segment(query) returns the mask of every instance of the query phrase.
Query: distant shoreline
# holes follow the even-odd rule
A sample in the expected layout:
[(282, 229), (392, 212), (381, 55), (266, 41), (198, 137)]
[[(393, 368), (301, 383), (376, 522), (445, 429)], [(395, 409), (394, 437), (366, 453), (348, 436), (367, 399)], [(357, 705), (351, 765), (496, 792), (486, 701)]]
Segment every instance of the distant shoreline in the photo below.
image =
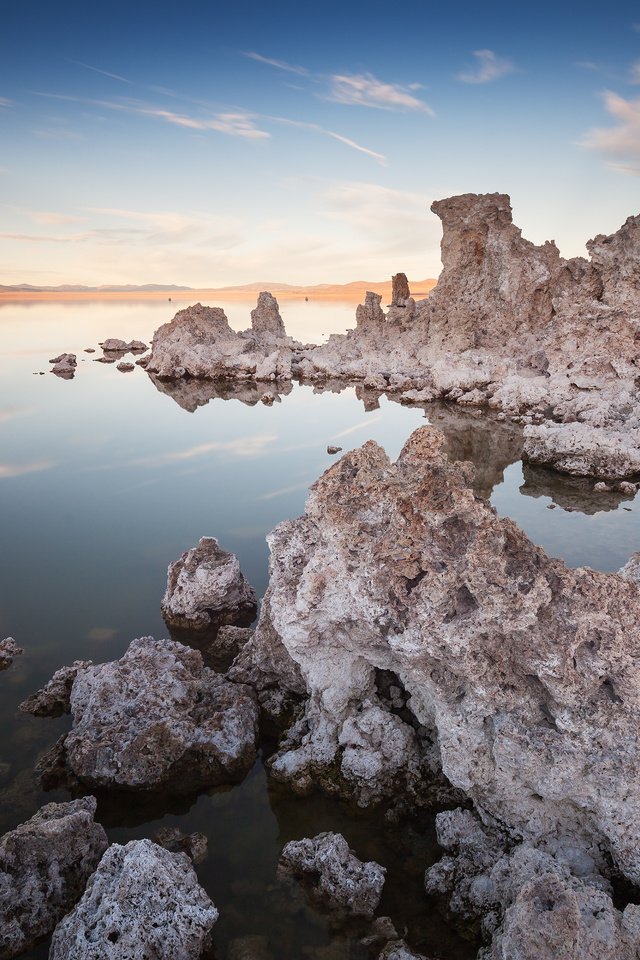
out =
[[(260, 289), (256, 285), (254, 289), (238, 288), (205, 288), (177, 290), (169, 292), (160, 290), (108, 291), (103, 290), (69, 291), (12, 290), (0, 290), (0, 302), (29, 302), (148, 301), (187, 303), (218, 300), (254, 302)], [(314, 287), (272, 287), (269, 291), (281, 301), (306, 299), (310, 302), (327, 301), (361, 302), (367, 290), (380, 294), (389, 301), (391, 297), (391, 283), (359, 283), (352, 284)], [(426, 297), (436, 284), (436, 280), (422, 280), (410, 285), (411, 293), (416, 299)]]

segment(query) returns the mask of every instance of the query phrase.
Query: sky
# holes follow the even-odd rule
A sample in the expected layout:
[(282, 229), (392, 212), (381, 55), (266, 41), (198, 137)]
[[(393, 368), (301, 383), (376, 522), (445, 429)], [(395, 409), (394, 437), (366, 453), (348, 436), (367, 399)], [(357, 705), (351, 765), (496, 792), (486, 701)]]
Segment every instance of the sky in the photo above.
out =
[(441, 222), (428, 210), (433, 200), (461, 193), (508, 192), (522, 235), (537, 243), (554, 238), (564, 256), (585, 255), (585, 242), (598, 233), (611, 233), (640, 208), (640, 2), (508, 3), (325, 0), (322, 4), (187, 1), (165, 8), (145, 0), (99, 4), (18, 0), (4, 6), (0, 34), (0, 284), (81, 284), (166, 283), (212, 287), (263, 281), (304, 284), (380, 280), (402, 270), (415, 279), (438, 277)]

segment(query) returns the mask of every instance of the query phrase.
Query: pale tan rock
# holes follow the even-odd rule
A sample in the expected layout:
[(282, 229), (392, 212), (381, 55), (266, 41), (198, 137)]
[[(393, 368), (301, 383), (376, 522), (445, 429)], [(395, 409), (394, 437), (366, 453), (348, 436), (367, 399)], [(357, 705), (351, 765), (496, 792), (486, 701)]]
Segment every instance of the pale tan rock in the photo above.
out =
[(280, 314), (277, 300), (267, 290), (259, 293), (257, 305), (251, 312), (251, 325), (254, 332), (260, 336), (276, 339), (286, 338), (287, 334)]

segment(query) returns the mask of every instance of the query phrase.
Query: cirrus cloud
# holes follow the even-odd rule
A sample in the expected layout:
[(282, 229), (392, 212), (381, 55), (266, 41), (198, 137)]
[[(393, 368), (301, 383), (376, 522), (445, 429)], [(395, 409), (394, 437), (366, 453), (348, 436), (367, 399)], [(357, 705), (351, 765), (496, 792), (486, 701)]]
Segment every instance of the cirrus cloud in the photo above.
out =
[(473, 50), (473, 55), (476, 59), (475, 67), (457, 74), (457, 79), (464, 83), (477, 85), (489, 83), (514, 72), (515, 66), (513, 62), (507, 59), (499, 57), (490, 49)]

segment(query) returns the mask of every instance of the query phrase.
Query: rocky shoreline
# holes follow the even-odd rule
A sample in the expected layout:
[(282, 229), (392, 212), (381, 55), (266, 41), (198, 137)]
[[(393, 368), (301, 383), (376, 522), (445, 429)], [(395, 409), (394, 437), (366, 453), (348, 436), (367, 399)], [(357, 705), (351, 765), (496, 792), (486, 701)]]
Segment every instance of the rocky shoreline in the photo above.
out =
[(178, 312), (172, 321), (156, 330), (146, 368), (156, 383), (194, 379), (228, 384), (231, 391), (249, 386), (261, 397), (263, 383), (286, 384), (293, 380), (322, 384), (331, 381), (356, 382), (371, 390), (392, 394), (407, 403), (445, 399), (463, 405), (496, 410), (525, 425), (525, 455), (530, 461), (575, 475), (607, 480), (634, 477), (640, 473), (640, 423), (637, 382), (640, 358), (640, 217), (630, 217), (615, 235), (597, 237), (587, 244), (590, 258), (563, 259), (552, 242), (537, 246), (524, 239), (513, 221), (508, 196), (467, 194), (434, 203), (431, 209), (443, 220), (442, 275), (427, 300), (412, 300), (403, 274), (395, 276), (392, 302), (385, 314), (379, 294), (369, 293), (357, 310), (355, 328), (320, 345), (304, 345), (287, 337), (275, 300), (267, 291), (260, 294), (249, 331), (233, 332), (222, 309), (196, 305)]

